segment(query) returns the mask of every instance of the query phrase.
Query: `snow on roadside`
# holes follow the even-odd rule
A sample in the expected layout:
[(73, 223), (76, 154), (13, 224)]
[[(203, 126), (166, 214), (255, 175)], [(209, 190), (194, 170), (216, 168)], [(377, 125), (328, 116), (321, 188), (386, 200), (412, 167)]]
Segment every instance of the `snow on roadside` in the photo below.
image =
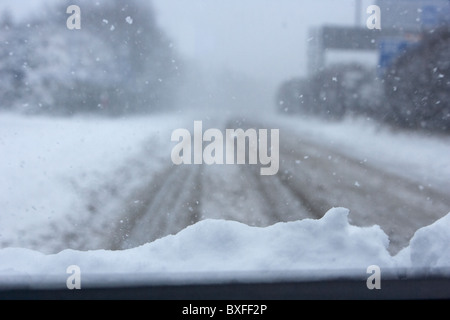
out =
[[(238, 277), (243, 272), (258, 279), (258, 274), (277, 278), (303, 271), (309, 278), (321, 279), (342, 276), (359, 278), (366, 276), (367, 267), (377, 265), (383, 270), (388, 270), (391, 276), (405, 276), (405, 270), (411, 274), (420, 268), (422, 273), (450, 276), (450, 256), (446, 252), (450, 238), (447, 231), (450, 226), (450, 214), (429, 226), (418, 230), (409, 247), (393, 258), (387, 250), (388, 236), (377, 226), (363, 228), (350, 225), (348, 221), (348, 210), (343, 208), (333, 208), (320, 220), (309, 219), (285, 223), (280, 223), (264, 228), (252, 227), (237, 222), (220, 220), (205, 220), (188, 227), (177, 234), (168, 236), (136, 248), (120, 251), (97, 250), (84, 252), (71, 250), (65, 250), (57, 254), (47, 255), (32, 250), (13, 248), (0, 250), (0, 287), (21, 284), (25, 281), (27, 285), (55, 285), (64, 286), (68, 276), (65, 269), (72, 265), (77, 265), (85, 276), (84, 286), (103, 278), (108, 277), (104, 281), (139, 279), (164, 281), (178, 276), (178, 281), (206, 281), (219, 279), (225, 281)], [(244, 279), (252, 280), (251, 276)]]
[[(143, 175), (149, 175), (170, 162), (170, 134), (174, 127), (181, 126), (179, 118), (161, 115), (152, 117), (119, 119), (80, 118), (70, 119), (30, 118), (9, 114), (0, 114), (0, 174), (2, 178), (0, 182), (0, 247), (20, 247), (36, 249), (43, 252), (56, 252), (62, 249), (61, 244), (73, 241), (70, 231), (77, 227), (77, 223), (88, 221), (100, 231), (106, 222), (97, 220), (105, 217), (112, 220), (111, 214), (99, 214), (117, 206), (130, 192), (142, 179)], [(83, 243), (71, 243), (71, 247), (83, 248)], [(64, 235), (67, 239), (55, 239), (55, 234)], [(89, 239), (91, 245), (95, 247), (95, 239)]]
[(278, 114), (270, 114), (270, 117), (261, 116), (261, 122), (270, 123), (271, 128), (277, 125), (284, 130), (284, 134), (289, 134), (288, 129), (308, 141), (329, 147), (342, 153), (390, 173), (395, 174), (416, 182), (419, 189), (430, 187), (441, 191), (450, 190), (450, 140), (450, 136), (427, 135), (423, 132), (409, 132), (400, 130), (396, 131), (381, 125), (370, 119), (354, 118), (348, 118), (339, 122), (328, 122), (318, 119), (298, 116), (290, 117)]

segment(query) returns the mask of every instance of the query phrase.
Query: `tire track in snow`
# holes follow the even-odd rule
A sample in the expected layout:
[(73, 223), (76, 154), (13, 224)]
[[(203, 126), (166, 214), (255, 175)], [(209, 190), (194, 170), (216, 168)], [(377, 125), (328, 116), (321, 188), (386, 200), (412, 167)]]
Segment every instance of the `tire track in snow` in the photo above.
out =
[[(320, 218), (326, 213), (319, 210), (304, 194), (301, 189), (294, 188), (290, 181), (290, 177), (283, 168), (284, 164), (280, 164), (280, 169), (274, 176), (261, 176), (260, 171), (261, 165), (249, 165), (249, 153), (254, 152), (258, 155), (258, 148), (256, 144), (251, 151), (250, 147), (247, 143), (244, 150), (240, 152), (245, 152), (246, 158), (246, 165), (238, 165), (243, 176), (246, 177), (257, 194), (257, 197), (262, 204), (262, 210), (261, 215), (273, 223), (282, 222), (307, 218)], [(252, 126), (247, 124), (246, 121), (229, 121), (226, 128), (232, 128), (238, 126), (244, 130), (253, 129), (257, 130), (262, 126)], [(235, 150), (238, 147), (235, 141)]]
[[(148, 184), (136, 192), (125, 205), (121, 220), (117, 225), (115, 234), (111, 237), (109, 249), (126, 249), (146, 243), (167, 235), (176, 233), (189, 225), (206, 218), (235, 220), (254, 226), (266, 226), (270, 224), (308, 218), (319, 219), (332, 207), (342, 206), (351, 209), (349, 218), (352, 224), (360, 226), (379, 225), (389, 237), (391, 242), (389, 249), (393, 254), (408, 244), (409, 240), (417, 229), (430, 224), (450, 211), (450, 198), (436, 189), (428, 188), (419, 188), (417, 184), (374, 167), (367, 162), (352, 158), (330, 147), (315, 144), (297, 136), (291, 136), (284, 131), (280, 136), (280, 170), (275, 176), (260, 176), (260, 165), (193, 165), (169, 166), (153, 176)], [(249, 128), (270, 128), (265, 124), (251, 126), (247, 123), (239, 121), (227, 121), (226, 128), (238, 127), (245, 130)]]
[[(259, 177), (255, 170), (254, 175), (256, 184), (264, 183), (268, 184), (272, 183), (272, 187), (260, 187), (264, 199), (273, 199), (275, 195), (293, 194), (311, 218), (320, 218), (332, 207), (342, 206), (350, 209), (349, 218), (352, 224), (360, 226), (371, 226), (375, 224), (379, 225), (390, 238), (390, 252), (394, 254), (407, 245), (416, 230), (432, 223), (450, 211), (450, 197), (439, 190), (422, 186), (418, 183), (384, 171), (371, 165), (370, 161), (356, 159), (342, 153), (336, 148), (315, 144), (280, 128), (280, 169), (277, 176)], [(270, 123), (251, 123), (244, 121), (238, 124), (247, 128), (271, 128)], [(282, 201), (276, 204), (272, 200), (264, 203), (271, 202), (269, 211), (273, 211), (283, 205)], [(279, 221), (285, 221), (286, 216), (282, 214)], [(291, 206), (291, 210), (298, 210), (295, 206)], [(235, 123), (230, 121), (229, 125)], [(275, 177), (279, 180), (273, 181)]]
[(116, 230), (110, 240), (110, 245), (109, 249), (114, 250), (125, 249), (135, 247), (150, 242), (167, 235), (176, 233), (189, 225), (199, 221), (201, 214), (201, 205), (202, 188), (200, 170), (200, 166), (186, 166), (182, 167), (170, 166), (162, 171), (154, 175), (148, 185), (142, 189), (137, 191), (126, 205), (121, 219), (117, 223)]

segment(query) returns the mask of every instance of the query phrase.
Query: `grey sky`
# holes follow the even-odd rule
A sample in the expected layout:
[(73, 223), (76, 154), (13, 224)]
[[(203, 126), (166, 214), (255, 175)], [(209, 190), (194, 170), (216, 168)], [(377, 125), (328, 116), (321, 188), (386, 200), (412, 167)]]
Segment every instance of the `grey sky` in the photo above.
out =
[(270, 76), (276, 81), (299, 75), (306, 74), (306, 52), (308, 29), (312, 26), (318, 26), (326, 23), (331, 24), (352, 24), (354, 19), (354, 0), (322, 0), (318, 1), (284, 0), (194, 0), (187, 1), (178, 0), (157, 0), (153, 2), (159, 13), (159, 22), (175, 40), (182, 51), (206, 63), (223, 66), (259, 78)]
[[(321, 0), (317, 1), (295, 0), (153, 0), (158, 18), (158, 22), (167, 32), (177, 48), (188, 57), (201, 61), (205, 66), (222, 67), (244, 73), (249, 76), (260, 79), (268, 78), (271, 82), (278, 82), (291, 77), (305, 74), (307, 65), (306, 56), (307, 36), (309, 27), (325, 24), (354, 24), (355, 0)], [(12, 12), (21, 17), (31, 12), (38, 13), (42, 3), (55, 0), (1, 0), (0, 8), (9, 7)], [(363, 9), (371, 2), (364, 0)]]

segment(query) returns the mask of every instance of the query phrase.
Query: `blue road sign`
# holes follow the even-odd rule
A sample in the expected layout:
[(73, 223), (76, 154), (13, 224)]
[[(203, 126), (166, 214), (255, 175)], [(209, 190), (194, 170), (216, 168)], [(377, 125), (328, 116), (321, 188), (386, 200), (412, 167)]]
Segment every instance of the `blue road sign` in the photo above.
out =
[(415, 42), (408, 41), (407, 39), (401, 38), (388, 38), (380, 40), (379, 51), (379, 56), (378, 71), (380, 75), (384, 74), (384, 73), (392, 64), (397, 58), (403, 54), (410, 48), (414, 45)]

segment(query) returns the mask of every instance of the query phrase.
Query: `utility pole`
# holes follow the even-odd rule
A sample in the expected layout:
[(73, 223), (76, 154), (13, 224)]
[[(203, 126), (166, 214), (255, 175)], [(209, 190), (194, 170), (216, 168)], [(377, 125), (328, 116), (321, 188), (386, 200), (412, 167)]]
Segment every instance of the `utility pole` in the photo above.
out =
[(355, 26), (357, 27), (361, 27), (362, 22), (361, 21), (361, 16), (362, 4), (362, 0), (355, 0)]

